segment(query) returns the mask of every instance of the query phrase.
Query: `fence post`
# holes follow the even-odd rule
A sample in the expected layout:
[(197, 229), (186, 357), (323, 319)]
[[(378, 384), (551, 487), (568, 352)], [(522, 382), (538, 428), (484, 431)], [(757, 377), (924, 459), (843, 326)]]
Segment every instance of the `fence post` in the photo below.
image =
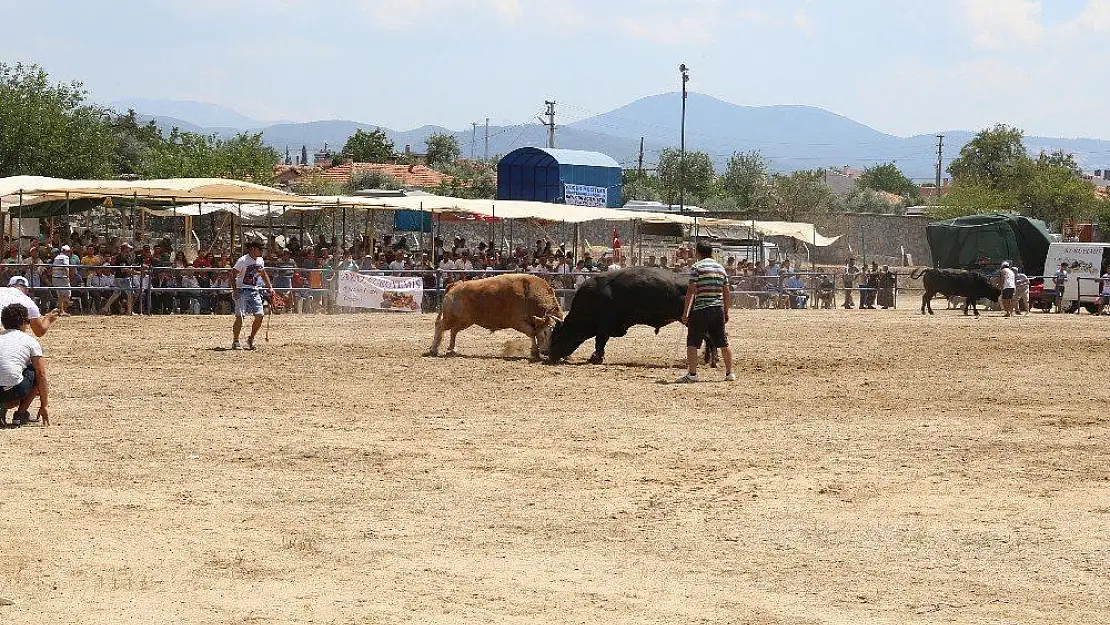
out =
[(436, 311), (438, 312), (442, 304), (444, 284), (443, 281), (443, 272), (438, 267), (435, 269), (436, 283)]

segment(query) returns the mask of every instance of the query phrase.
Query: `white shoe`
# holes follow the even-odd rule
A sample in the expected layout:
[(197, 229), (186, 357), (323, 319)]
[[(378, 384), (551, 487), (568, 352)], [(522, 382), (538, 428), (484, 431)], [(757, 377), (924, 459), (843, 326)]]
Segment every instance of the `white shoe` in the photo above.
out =
[(241, 346), (239, 342), (235, 341), (236, 342), (233, 342), (231, 346), (231, 350), (241, 350)]
[(727, 382), (733, 382), (737, 380), (735, 373), (730, 373), (725, 376), (724, 380)]
[(677, 384), (683, 384), (696, 383), (700, 381), (697, 375), (688, 373), (674, 382)]

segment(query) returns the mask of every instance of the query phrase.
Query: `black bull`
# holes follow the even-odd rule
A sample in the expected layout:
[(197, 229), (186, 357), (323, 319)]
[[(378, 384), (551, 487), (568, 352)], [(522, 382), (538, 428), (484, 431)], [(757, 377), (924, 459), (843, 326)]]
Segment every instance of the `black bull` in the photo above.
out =
[(966, 316), (969, 304), (976, 317), (980, 315), (975, 305), (978, 299), (988, 299), (992, 301), (997, 301), (1001, 295), (1001, 291), (990, 282), (988, 278), (977, 272), (936, 269), (927, 269), (919, 273), (915, 271), (910, 274), (911, 280), (922, 276), (924, 290), (921, 309), (922, 314), (934, 314), (931, 305), (931, 300), (939, 293), (949, 297), (958, 296), (966, 298), (963, 307), (963, 311)]
[[(570, 310), (563, 321), (556, 324), (552, 334), (548, 361), (555, 363), (569, 357), (583, 343), (591, 337), (595, 338), (595, 349), (589, 361), (597, 364), (603, 361), (606, 344), (611, 337), (624, 337), (632, 326), (645, 325), (654, 328), (657, 334), (660, 328), (681, 319), (689, 276), (658, 268), (635, 267), (603, 273), (587, 280), (576, 290)], [(716, 346), (707, 343), (707, 348), (712, 352)]]

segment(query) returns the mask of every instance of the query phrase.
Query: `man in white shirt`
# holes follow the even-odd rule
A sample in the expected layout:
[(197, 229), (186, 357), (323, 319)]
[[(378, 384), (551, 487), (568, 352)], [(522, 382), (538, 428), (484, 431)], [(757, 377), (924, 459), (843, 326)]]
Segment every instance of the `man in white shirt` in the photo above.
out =
[[(41, 418), (44, 425), (48, 424), (48, 383), (42, 358), (43, 350), (38, 341), (28, 333), (31, 326), (27, 308), (20, 303), (6, 305), (0, 312), (0, 325), (4, 326), (0, 337), (0, 426), (6, 427), (6, 411), (11, 408), (17, 408), (12, 420), (12, 426), (18, 426)], [(31, 418), (28, 409), (35, 396), (41, 399), (37, 418)]]
[(256, 240), (248, 243), (248, 253), (239, 258), (232, 268), (231, 273), (233, 294), (236, 305), (236, 315), (233, 327), (233, 341), (231, 349), (236, 350), (241, 349), (239, 339), (244, 317), (251, 314), (254, 318), (251, 332), (247, 341), (247, 349), (255, 350), (254, 342), (256, 335), (264, 320), (264, 306), (259, 287), (259, 279), (263, 280), (272, 300), (276, 295), (271, 280), (264, 268), (264, 261), (262, 257), (262, 243)]
[(405, 262), (403, 253), (399, 252), (394, 254), (394, 259), (388, 266), (391, 271), (402, 271), (406, 270)]
[(32, 331), (38, 337), (45, 335), (50, 326), (58, 319), (60, 312), (56, 309), (45, 315), (41, 314), (38, 306), (29, 296), (30, 286), (28, 280), (23, 276), (13, 276), (9, 281), (7, 288), (0, 288), (0, 311), (9, 304), (18, 303), (27, 308)]
[(1016, 289), (1016, 275), (1008, 261), (1004, 261), (1001, 266), (1000, 274), (1002, 291), (1001, 301), (1004, 312), (1004, 317), (1011, 317), (1013, 313), (1013, 300)]
[(66, 244), (54, 257), (51, 273), (51, 286), (56, 289), (57, 301), (57, 306), (60, 316), (69, 316), (66, 310), (72, 293), (69, 289), (73, 275), (72, 262), (72, 249)]

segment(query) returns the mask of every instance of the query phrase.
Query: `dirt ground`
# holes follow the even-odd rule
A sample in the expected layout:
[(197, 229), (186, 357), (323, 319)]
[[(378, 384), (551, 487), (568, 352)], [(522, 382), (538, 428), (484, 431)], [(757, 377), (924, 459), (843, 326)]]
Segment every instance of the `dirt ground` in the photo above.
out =
[(1041, 314), (1007, 320), (992, 312), (977, 320), (946, 310), (926, 319), (912, 311), (830, 311), (737, 311), (730, 323), (741, 381), (671, 385), (682, 348), (681, 328), (641, 329), (611, 343), (606, 366), (587, 366), (588, 344), (564, 367), (529, 363), (520, 335), (471, 330), (459, 336), (460, 358), (427, 359), (433, 317), (388, 315), (278, 317), (260, 352), (228, 352), (228, 317), (72, 318), (57, 325), (44, 340), (55, 391), (52, 426), (0, 431), (4, 497), (0, 497), (0, 598), (0, 621), (7, 624), (244, 623), (830, 623), (1110, 623), (1110, 427), (1107, 415), (1110, 318)]

